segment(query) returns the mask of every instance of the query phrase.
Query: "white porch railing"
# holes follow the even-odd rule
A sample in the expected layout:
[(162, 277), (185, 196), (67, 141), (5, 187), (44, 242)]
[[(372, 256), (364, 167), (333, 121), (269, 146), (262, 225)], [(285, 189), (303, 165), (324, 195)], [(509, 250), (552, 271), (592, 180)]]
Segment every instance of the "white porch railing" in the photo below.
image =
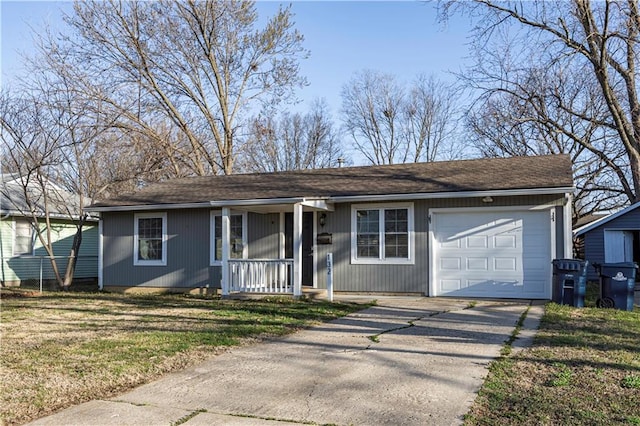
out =
[(255, 259), (228, 259), (229, 271), (229, 292), (265, 293), (288, 294), (293, 294), (293, 265), (294, 261), (291, 259), (267, 260)]

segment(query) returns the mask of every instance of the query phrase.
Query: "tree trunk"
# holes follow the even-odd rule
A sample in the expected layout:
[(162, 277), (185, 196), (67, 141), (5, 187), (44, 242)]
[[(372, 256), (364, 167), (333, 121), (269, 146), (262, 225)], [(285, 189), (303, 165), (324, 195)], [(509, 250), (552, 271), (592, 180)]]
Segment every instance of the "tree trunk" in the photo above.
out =
[(69, 255), (69, 259), (66, 270), (62, 287), (62, 291), (68, 291), (73, 281), (78, 255), (82, 240), (82, 231), (84, 223), (86, 220), (86, 214), (80, 218), (77, 228)]

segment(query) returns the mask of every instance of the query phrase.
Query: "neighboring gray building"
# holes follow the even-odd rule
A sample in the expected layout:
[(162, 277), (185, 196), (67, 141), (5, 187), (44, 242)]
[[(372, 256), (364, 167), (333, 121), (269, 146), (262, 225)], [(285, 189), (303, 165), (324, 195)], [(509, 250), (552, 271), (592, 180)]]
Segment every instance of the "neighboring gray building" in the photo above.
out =
[[(582, 240), (585, 259), (589, 261), (590, 265), (597, 263), (640, 262), (640, 201), (614, 213), (608, 215), (574, 230), (574, 237)], [(594, 268), (589, 267), (588, 280), (598, 280), (599, 277)]]
[(414, 293), (432, 296), (453, 296), (551, 299), (552, 259), (572, 256), (571, 220), (572, 166), (568, 156), (540, 156), (326, 169), (260, 174), (247, 174), (186, 178), (151, 185), (131, 194), (96, 203), (90, 209), (101, 213), (101, 286), (108, 290), (199, 291), (221, 287), (222, 293), (248, 292), (301, 294), (302, 287), (326, 288), (326, 255), (332, 252), (334, 291), (353, 292)]

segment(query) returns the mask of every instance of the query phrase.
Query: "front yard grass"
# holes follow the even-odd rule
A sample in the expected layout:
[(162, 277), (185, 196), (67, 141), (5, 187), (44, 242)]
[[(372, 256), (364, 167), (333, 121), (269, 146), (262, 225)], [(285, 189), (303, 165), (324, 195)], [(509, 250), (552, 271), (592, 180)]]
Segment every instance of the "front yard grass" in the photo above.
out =
[(0, 424), (20, 424), (46, 415), (68, 406), (93, 399), (109, 397), (156, 378), (166, 373), (187, 367), (223, 351), (230, 346), (239, 345), (274, 336), (279, 336), (362, 309), (367, 306), (281, 298), (238, 301), (179, 295), (128, 295), (101, 293), (43, 293), (8, 292), (2, 290), (0, 312)]
[(549, 303), (546, 308), (539, 330), (532, 347), (510, 356), (505, 356), (492, 363), (489, 374), (470, 412), (465, 419), (466, 425), (494, 425), (517, 424), (544, 425), (616, 425), (621, 424), (640, 425), (640, 312), (637, 307), (633, 312), (610, 309), (585, 308), (579, 309)]

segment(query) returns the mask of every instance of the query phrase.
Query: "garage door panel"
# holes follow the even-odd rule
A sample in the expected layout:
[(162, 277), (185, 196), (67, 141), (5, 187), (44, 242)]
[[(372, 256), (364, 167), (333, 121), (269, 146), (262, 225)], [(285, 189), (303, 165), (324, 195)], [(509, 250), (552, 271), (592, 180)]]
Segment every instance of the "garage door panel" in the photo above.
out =
[[(450, 296), (455, 296), (466, 297), (471, 293), (484, 295), (484, 297), (516, 297), (512, 294), (516, 293), (521, 294), (523, 286), (521, 282), (516, 280), (470, 279), (464, 281), (462, 285), (452, 286), (449, 288)], [(448, 282), (453, 282), (457, 280), (445, 280)]]
[(488, 240), (489, 240), (488, 236), (486, 235), (475, 235), (471, 236), (468, 236), (465, 241), (466, 241), (466, 247), (469, 248), (488, 248), (489, 246)]
[(485, 257), (480, 257), (476, 258), (468, 257), (467, 260), (467, 270), (474, 271), (489, 271), (489, 259)]
[(442, 289), (447, 292), (454, 292), (461, 289), (462, 288), (461, 284), (461, 280), (451, 280), (443, 279), (445, 280), (441, 280), (440, 284)]
[(498, 257), (494, 259), (494, 271), (516, 271), (518, 262), (516, 258), (512, 257)]
[(551, 228), (548, 211), (494, 211), (490, 212), (438, 213), (433, 228), (435, 240), (435, 280), (436, 294), (441, 295), (477, 297), (545, 298), (550, 296)]
[(458, 258), (450, 257), (442, 257), (440, 260), (440, 266), (441, 270), (448, 270), (459, 271), (461, 268), (461, 258), (457, 257)]
[(494, 237), (494, 247), (499, 248), (516, 248), (518, 247), (516, 235), (499, 235)]
[(448, 240), (443, 240), (439, 242), (439, 247), (445, 249), (450, 248), (455, 249), (459, 249), (461, 241), (458, 239), (452, 239)]

